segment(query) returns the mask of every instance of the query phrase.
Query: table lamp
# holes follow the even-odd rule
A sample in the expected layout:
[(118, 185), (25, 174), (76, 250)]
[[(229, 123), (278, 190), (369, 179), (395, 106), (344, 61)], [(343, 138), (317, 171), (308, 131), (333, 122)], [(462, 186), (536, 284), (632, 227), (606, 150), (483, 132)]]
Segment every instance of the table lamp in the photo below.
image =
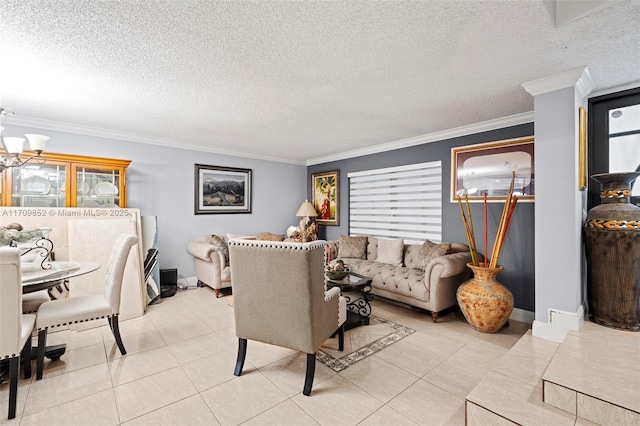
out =
[(307, 242), (307, 230), (313, 219), (309, 218), (314, 218), (318, 215), (313, 205), (307, 200), (305, 200), (297, 211), (296, 216), (304, 218), (300, 222), (300, 229), (302, 233), (302, 242)]

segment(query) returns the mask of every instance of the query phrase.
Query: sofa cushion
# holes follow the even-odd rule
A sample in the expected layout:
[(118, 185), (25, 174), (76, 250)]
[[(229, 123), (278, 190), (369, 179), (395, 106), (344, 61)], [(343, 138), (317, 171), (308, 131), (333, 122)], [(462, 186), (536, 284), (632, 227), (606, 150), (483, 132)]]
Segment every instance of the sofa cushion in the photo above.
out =
[(422, 246), (420, 253), (421, 259), (421, 263), (418, 264), (418, 269), (422, 270), (426, 270), (426, 266), (435, 258), (441, 256), (446, 255), (451, 248), (451, 243), (446, 243), (438, 244), (431, 241), (427, 239)]
[(367, 257), (367, 247), (368, 237), (364, 236), (353, 237), (341, 235), (339, 245), (339, 257), (345, 258), (366, 259)]
[(404, 243), (404, 239), (386, 239), (378, 238), (378, 252), (376, 261), (381, 263), (390, 264), (396, 266), (402, 266), (403, 262)]
[(430, 299), (430, 289), (425, 286), (425, 272), (416, 269), (396, 266), (367, 260), (354, 260), (350, 262), (357, 268), (356, 273), (372, 278), (372, 285), (375, 294), (375, 289), (383, 290), (409, 298), (415, 299), (427, 303)]

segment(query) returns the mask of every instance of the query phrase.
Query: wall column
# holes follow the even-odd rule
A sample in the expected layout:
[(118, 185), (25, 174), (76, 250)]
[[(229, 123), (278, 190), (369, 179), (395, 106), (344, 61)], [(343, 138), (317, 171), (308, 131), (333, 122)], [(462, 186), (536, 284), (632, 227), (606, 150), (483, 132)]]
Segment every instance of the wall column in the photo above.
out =
[(585, 104), (586, 98), (594, 87), (587, 68), (580, 68), (526, 83), (522, 85), (534, 98), (535, 148), (535, 318), (533, 325), (533, 335), (558, 342), (562, 341), (568, 331), (581, 329), (584, 318), (584, 266), (582, 250), (582, 224), (585, 210), (586, 194), (578, 189), (578, 150), (579, 128), (578, 109)]

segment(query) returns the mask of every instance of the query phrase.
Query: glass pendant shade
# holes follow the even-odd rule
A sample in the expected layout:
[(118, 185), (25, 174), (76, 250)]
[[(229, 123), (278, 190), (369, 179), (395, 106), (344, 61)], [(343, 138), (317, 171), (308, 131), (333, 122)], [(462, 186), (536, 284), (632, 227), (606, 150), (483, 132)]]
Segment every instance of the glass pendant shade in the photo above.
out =
[(24, 138), (16, 137), (4, 137), (3, 140), (8, 154), (20, 154), (23, 150)]
[(38, 152), (44, 151), (47, 142), (50, 137), (42, 135), (36, 134), (25, 134), (26, 138), (28, 139), (31, 150)]

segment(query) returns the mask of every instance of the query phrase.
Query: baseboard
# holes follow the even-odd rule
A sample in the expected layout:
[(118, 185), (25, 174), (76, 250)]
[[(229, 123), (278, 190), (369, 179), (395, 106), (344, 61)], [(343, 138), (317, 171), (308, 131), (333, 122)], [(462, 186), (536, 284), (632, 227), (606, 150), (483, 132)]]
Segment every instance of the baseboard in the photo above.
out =
[(535, 312), (528, 311), (523, 309), (514, 308), (510, 317), (512, 320), (521, 322), (529, 324), (533, 323), (535, 319)]
[(194, 277), (187, 277), (179, 278), (177, 282), (178, 288), (197, 287), (197, 283), (198, 281), (197, 277), (193, 276)]
[(532, 333), (533, 336), (542, 338), (556, 342), (562, 342), (569, 330), (580, 330), (584, 323), (584, 310), (582, 306), (575, 312), (570, 312), (553, 309), (548, 309), (548, 322), (544, 323), (536, 320), (533, 322)]

